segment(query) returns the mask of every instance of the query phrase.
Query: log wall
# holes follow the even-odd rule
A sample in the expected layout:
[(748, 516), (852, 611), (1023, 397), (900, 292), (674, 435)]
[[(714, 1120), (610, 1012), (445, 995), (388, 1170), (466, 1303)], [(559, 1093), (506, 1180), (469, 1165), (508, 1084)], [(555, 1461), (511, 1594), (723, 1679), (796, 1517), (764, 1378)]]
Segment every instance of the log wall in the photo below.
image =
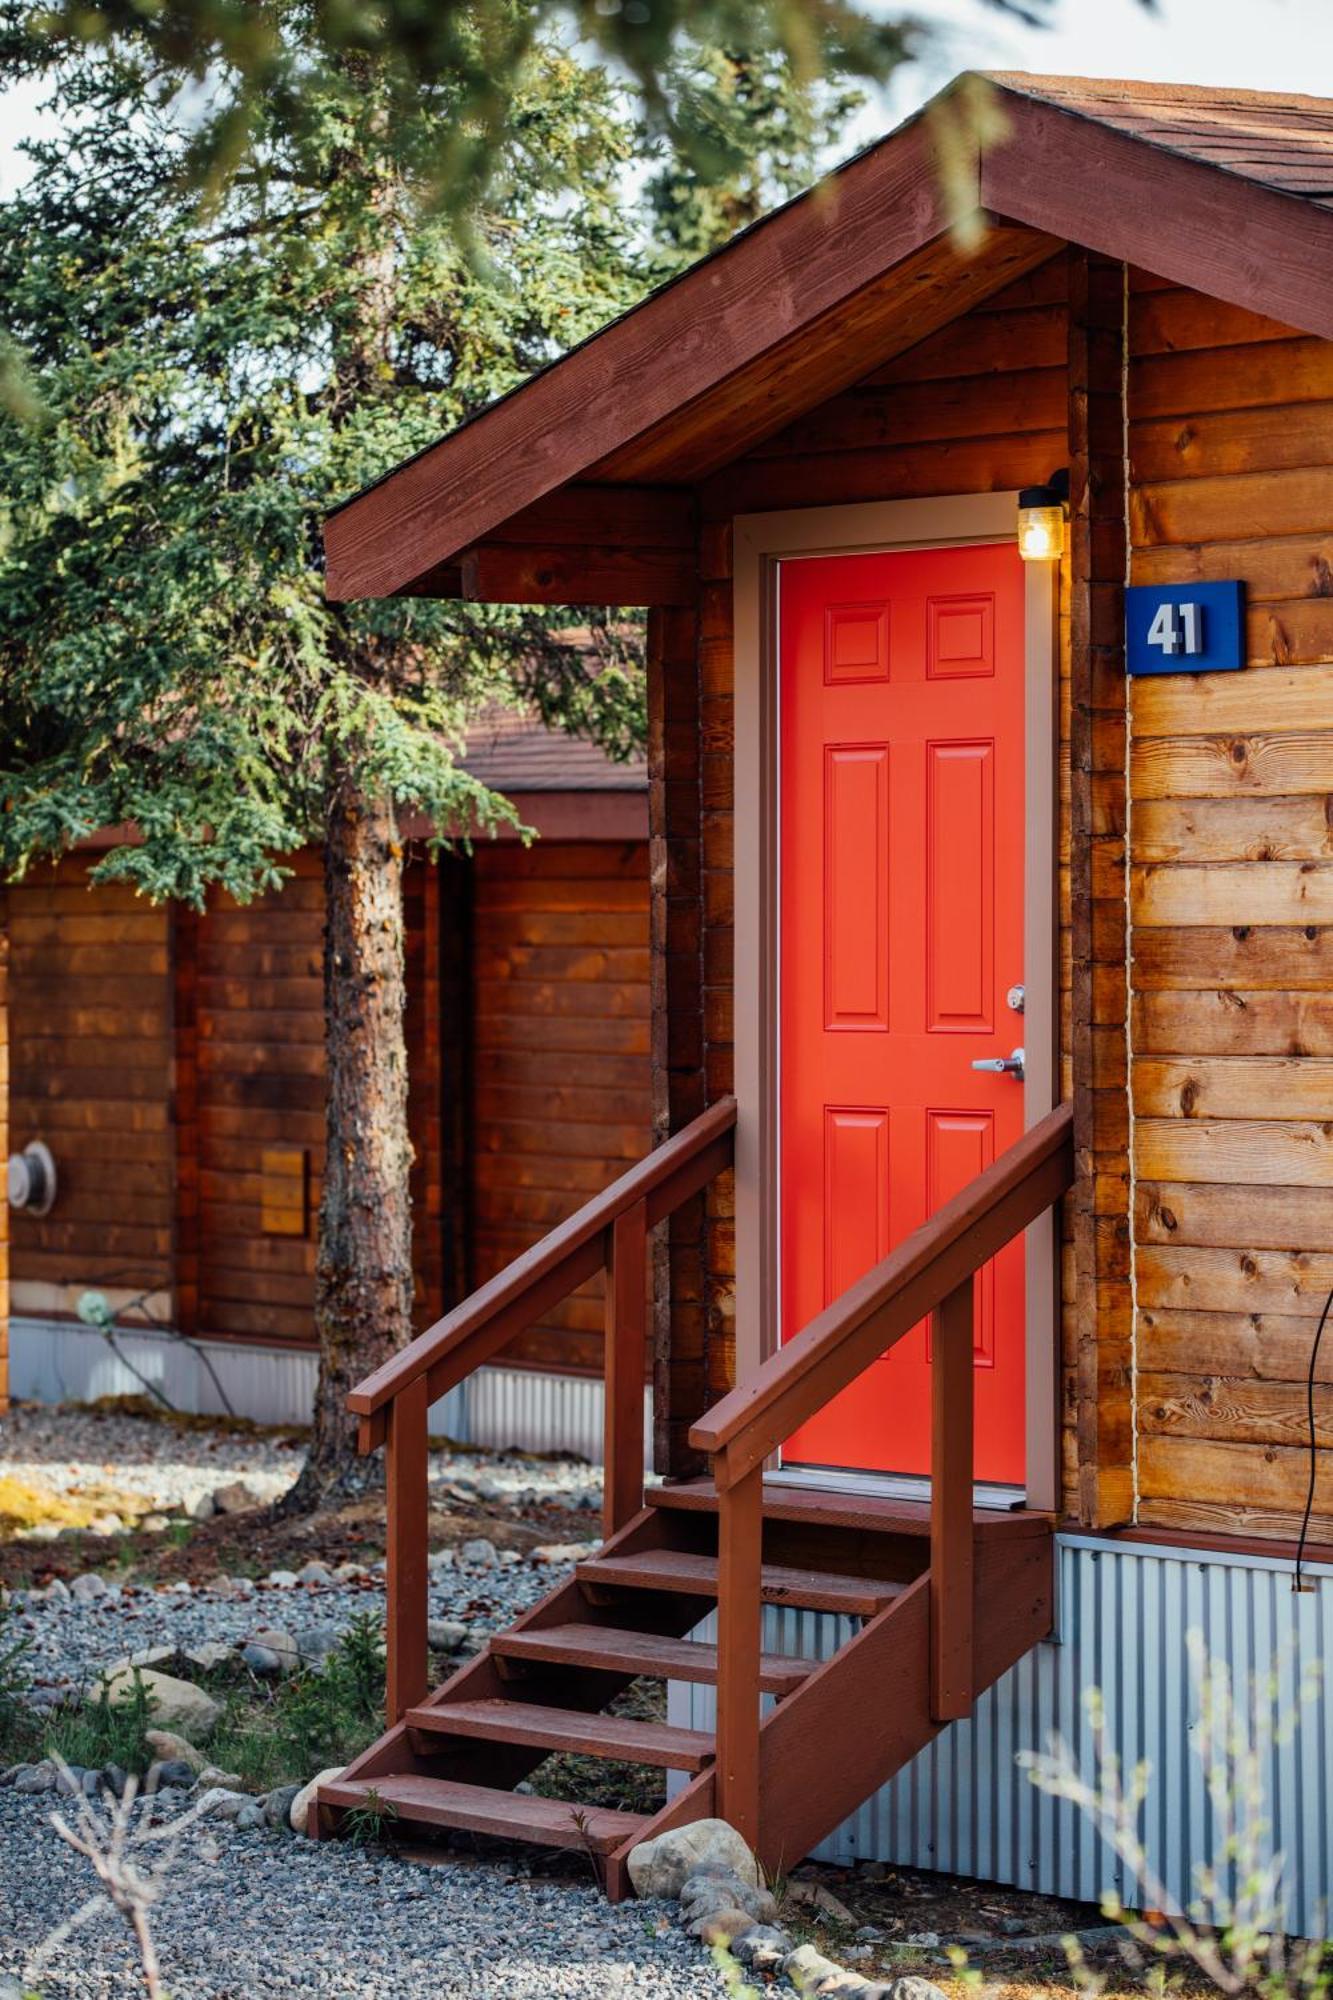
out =
[[(1333, 508), (1333, 346), (1208, 299), (1136, 276), (1131, 297), (1129, 393), (1133, 580), (1144, 583), (1242, 577), (1249, 599), (1246, 672), (1133, 682), (1131, 816), (1139, 1518), (1171, 1529), (1293, 1534), (1307, 1489), (1305, 1381), (1318, 1317), (1333, 1282)], [(1321, 1444), (1333, 1443), (1333, 1341), (1325, 1347), (1315, 1399)], [(1317, 1538), (1333, 1540), (1333, 1479), (1317, 1487)]]
[[(650, 1149), (648, 856), (643, 843), (540, 843), (526, 849), (510, 842), (479, 849), (473, 864), (474, 998), (470, 1058), (474, 1163), (471, 1281), (480, 1284)], [(600, 1279), (562, 1305), (507, 1350), (511, 1358), (545, 1366), (601, 1369), (602, 1305)]]
[[(82, 1289), (104, 1289), (118, 1306), (147, 1290), (152, 1317), (210, 1337), (310, 1344), (324, 1130), (322, 943), (324, 894), (320, 857), (312, 849), (292, 857), (293, 878), (279, 892), (243, 906), (216, 895), (203, 913), (152, 908), (123, 886), (87, 884), (91, 861), (76, 856), (9, 889), (13, 1054), (10, 1144), (44, 1137), (57, 1158), (61, 1192), (49, 1217), (13, 1215), (14, 1308), (27, 1315), (69, 1316)], [(573, 842), (487, 846), (471, 861), (410, 859), (405, 870), (409, 1111), (413, 1142), (415, 1319), (422, 1327), (650, 1146), (648, 887), (645, 843)], [(601, 1372), (601, 1300), (588, 1294), (532, 1333), (520, 1352), (526, 1361)]]
[(144, 1292), (156, 1317), (170, 1312), (173, 1238), (172, 1029), (169, 919), (123, 884), (87, 889), (89, 861), (77, 855), (38, 870), (9, 889), (10, 991), (10, 1146), (16, 1150), (33, 1139), (45, 1139), (56, 1160), (60, 1194), (48, 1216), (11, 1212), (13, 1310), (36, 1316), (71, 1314), (82, 1290), (98, 1289), (119, 1307)]

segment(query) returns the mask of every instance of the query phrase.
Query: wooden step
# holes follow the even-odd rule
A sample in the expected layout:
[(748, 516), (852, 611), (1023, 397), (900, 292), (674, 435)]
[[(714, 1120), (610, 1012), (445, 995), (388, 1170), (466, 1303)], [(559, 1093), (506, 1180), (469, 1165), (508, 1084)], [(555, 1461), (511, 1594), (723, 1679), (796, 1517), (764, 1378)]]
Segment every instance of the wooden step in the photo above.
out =
[[(710, 1685), (717, 1681), (717, 1658), (715, 1646), (657, 1634), (574, 1623), (497, 1634), (491, 1641), (491, 1652), (501, 1661), (556, 1663), (586, 1669), (602, 1669)], [(793, 1656), (765, 1653), (760, 1662), (760, 1690), (780, 1696), (793, 1692), (813, 1672), (816, 1663)]]
[[(765, 1480), (763, 1488), (764, 1519), (929, 1539), (930, 1529), (929, 1501), (915, 1501), (787, 1485), (778, 1480)], [(972, 1516), (977, 1539), (1009, 1539), (1036, 1534), (1049, 1534), (1054, 1520), (1050, 1514), (1023, 1507), (1006, 1508), (976, 1507)], [(718, 1495), (712, 1479), (702, 1478), (654, 1487), (645, 1492), (646, 1504), (675, 1512), (717, 1513)]]
[[(599, 1590), (654, 1590), (716, 1599), (717, 1592), (717, 1559), (712, 1556), (670, 1549), (649, 1549), (629, 1555), (598, 1557), (576, 1564), (575, 1576), (581, 1585)], [(761, 1591), (764, 1602), (870, 1618), (901, 1593), (904, 1585), (877, 1579), (767, 1564), (763, 1565)]]
[(622, 1760), (696, 1773), (713, 1759), (712, 1734), (626, 1717), (568, 1710), (497, 1697), (409, 1708), (404, 1719), (409, 1728), (438, 1736), (524, 1744), (552, 1751)]
[(590, 1848), (599, 1853), (609, 1853), (635, 1837), (646, 1822), (645, 1816), (597, 1807), (580, 1807), (563, 1801), (403, 1773), (359, 1781), (332, 1781), (320, 1787), (320, 1803), (346, 1809), (374, 1803), (391, 1806), (400, 1820), (556, 1847)]

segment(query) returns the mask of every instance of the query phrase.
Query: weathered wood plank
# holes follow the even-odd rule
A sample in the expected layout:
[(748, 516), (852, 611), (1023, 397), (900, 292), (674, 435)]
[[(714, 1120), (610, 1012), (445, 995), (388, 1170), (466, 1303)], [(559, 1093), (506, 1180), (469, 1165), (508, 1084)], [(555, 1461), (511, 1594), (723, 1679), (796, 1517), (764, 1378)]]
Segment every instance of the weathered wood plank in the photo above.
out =
[(1229, 865), (1142, 865), (1131, 868), (1131, 910), (1136, 926), (1269, 926), (1321, 924), (1333, 921), (1333, 861), (1276, 861), (1272, 862), (1239, 862)]
[(1246, 794), (1299, 795), (1333, 792), (1333, 731), (1304, 730), (1300, 732), (1152, 738), (1136, 740), (1131, 747), (1131, 780), (1136, 798), (1228, 797)]
[(1142, 1055), (1188, 1055), (1192, 1059), (1210, 1055), (1274, 1055), (1333, 1057), (1333, 1008), (1324, 995), (1288, 992), (1241, 992), (1223, 990), (1144, 992), (1134, 996), (1134, 1048)]
[[(1261, 721), (1265, 732), (1326, 731), (1333, 720), (1333, 665), (1318, 665), (1298, 670), (1275, 668), (1246, 672), (1145, 677), (1134, 682), (1131, 709), (1131, 733), (1135, 738), (1178, 737), (1215, 733), (1242, 734)], [(1329, 635), (1333, 640), (1333, 599), (1321, 600), (1315, 606), (1328, 621)]]
[(1302, 468), (1241, 476), (1167, 480), (1130, 488), (1130, 526), (1133, 545), (1200, 542), (1234, 537), (1239, 526), (1260, 522), (1268, 535), (1281, 536), (1322, 531), (1327, 518), (1329, 474), (1324, 467)]
[(1184, 862), (1209, 865), (1233, 861), (1333, 860), (1333, 793), (1290, 798), (1164, 799), (1136, 800), (1133, 821), (1133, 861), (1140, 863)]
[(1205, 984), (1219, 990), (1321, 992), (1333, 988), (1333, 928), (1277, 926), (1267, 927), (1141, 929), (1135, 933), (1133, 976), (1138, 990), (1196, 989)]
[(1207, 1182), (1252, 1185), (1333, 1186), (1333, 1123), (1266, 1119), (1157, 1119), (1142, 1117), (1135, 1126), (1138, 1173), (1150, 1180)]
[[(1144, 1373), (1138, 1378), (1138, 1415), (1141, 1435), (1223, 1440), (1233, 1443), (1300, 1447), (1308, 1437), (1305, 1395), (1292, 1393), (1293, 1385), (1217, 1375), (1173, 1375)], [(1321, 1448), (1333, 1443), (1333, 1385), (1326, 1382), (1315, 1389), (1315, 1435)]]
[(1324, 1189), (1305, 1187), (1168, 1183), (1139, 1180), (1135, 1190), (1136, 1240), (1140, 1242), (1242, 1249), (1333, 1250), (1333, 1203)]
[(1272, 1313), (1318, 1317), (1333, 1285), (1333, 1254), (1322, 1252), (1255, 1251), (1197, 1246), (1178, 1247), (1142, 1245), (1136, 1255), (1137, 1296), (1142, 1308)]
[(1225, 1056), (1139, 1057), (1133, 1065), (1133, 1098), (1136, 1115), (1149, 1118), (1214, 1119), (1313, 1119), (1333, 1116), (1333, 1061), (1303, 1056)]
[[(1141, 1441), (1139, 1460), (1140, 1489), (1146, 1499), (1179, 1501), (1183, 1495), (1199, 1526), (1198, 1509), (1202, 1506), (1220, 1508), (1224, 1519), (1237, 1521), (1242, 1509), (1258, 1518), (1267, 1513), (1297, 1517), (1304, 1504), (1309, 1474), (1308, 1453), (1296, 1446), (1259, 1449), (1247, 1444), (1146, 1436)], [(1333, 1512), (1333, 1477), (1326, 1458), (1321, 1463), (1316, 1498), (1316, 1518), (1324, 1522)]]
[[(1217, 1372), (1233, 1377), (1248, 1377), (1290, 1385), (1305, 1380), (1316, 1323), (1308, 1316), (1261, 1312), (1203, 1311), (1153, 1308), (1139, 1314), (1139, 1360), (1142, 1368), (1165, 1373)], [(1333, 1380), (1333, 1343), (1320, 1348), (1319, 1380)]]

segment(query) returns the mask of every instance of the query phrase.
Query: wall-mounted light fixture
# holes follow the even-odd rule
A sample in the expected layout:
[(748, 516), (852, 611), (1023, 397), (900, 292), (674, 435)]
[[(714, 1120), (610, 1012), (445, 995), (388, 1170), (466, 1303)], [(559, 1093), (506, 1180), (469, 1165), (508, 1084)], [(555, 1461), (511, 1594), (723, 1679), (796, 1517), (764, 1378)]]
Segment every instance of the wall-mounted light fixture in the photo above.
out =
[(1069, 474), (1066, 467), (1052, 474), (1045, 484), (1020, 490), (1018, 498), (1018, 547), (1024, 561), (1059, 561), (1064, 551), (1065, 524), (1069, 491)]
[(42, 1141), (32, 1141), (20, 1152), (11, 1156), (7, 1163), (7, 1198), (11, 1208), (40, 1216), (48, 1213), (54, 1202), (57, 1190), (57, 1175), (55, 1162), (49, 1149)]

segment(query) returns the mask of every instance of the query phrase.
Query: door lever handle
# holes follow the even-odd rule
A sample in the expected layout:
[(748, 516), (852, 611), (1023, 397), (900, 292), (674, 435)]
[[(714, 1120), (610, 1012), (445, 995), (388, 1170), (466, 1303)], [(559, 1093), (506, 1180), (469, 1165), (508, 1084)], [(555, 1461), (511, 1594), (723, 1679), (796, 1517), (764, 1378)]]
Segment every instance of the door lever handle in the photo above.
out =
[(995, 1058), (973, 1059), (969, 1066), (975, 1071), (999, 1074), (1009, 1074), (1020, 1080), (1025, 1076), (1025, 1051), (1021, 1047), (1014, 1050), (1008, 1058)]

